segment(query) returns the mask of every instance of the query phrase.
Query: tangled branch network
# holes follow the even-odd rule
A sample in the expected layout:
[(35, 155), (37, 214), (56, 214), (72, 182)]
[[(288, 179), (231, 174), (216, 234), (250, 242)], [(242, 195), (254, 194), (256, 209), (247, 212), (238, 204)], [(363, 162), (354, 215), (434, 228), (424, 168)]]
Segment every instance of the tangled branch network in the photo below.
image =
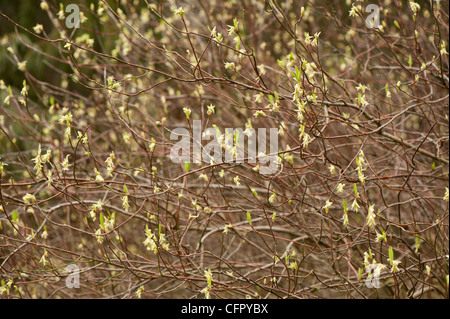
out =
[(261, 0), (163, 1), (121, 0), (113, 1), (2, 1), (0, 16), (0, 298), (448, 298), (449, 204), (449, 112), (448, 1), (408, 1), (392, 0), (368, 1)]

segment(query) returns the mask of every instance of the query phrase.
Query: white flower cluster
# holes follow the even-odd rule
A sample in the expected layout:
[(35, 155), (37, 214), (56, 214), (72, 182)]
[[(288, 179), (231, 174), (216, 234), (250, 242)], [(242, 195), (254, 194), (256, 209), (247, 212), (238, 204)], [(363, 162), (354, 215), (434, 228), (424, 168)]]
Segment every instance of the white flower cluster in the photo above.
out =
[(145, 235), (146, 233), (146, 238), (144, 242), (143, 243), (147, 248), (147, 250), (151, 250), (156, 254), (157, 254), (159, 249), (158, 246), (159, 246), (163, 249), (168, 251), (169, 249), (169, 244), (165, 237), (165, 234), (161, 233), (159, 235), (159, 240), (157, 237), (148, 227), (146, 224)]

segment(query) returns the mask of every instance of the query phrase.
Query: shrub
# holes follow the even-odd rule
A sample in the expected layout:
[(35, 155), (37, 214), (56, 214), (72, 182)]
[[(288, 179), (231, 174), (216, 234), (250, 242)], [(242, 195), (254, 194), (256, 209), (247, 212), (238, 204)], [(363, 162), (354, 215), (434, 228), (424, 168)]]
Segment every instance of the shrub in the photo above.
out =
[[(66, 10), (70, 2), (44, 1), (30, 5), (34, 16), (19, 16), (23, 5), (7, 3), (1, 10), (0, 98), (0, 295), (4, 298), (71, 298), (76, 297), (155, 298), (448, 298), (448, 141), (448, 2), (374, 1), (381, 15), (371, 23), (366, 1), (227, 1), (137, 1), (79, 1), (80, 28), (72, 28), (76, 11)], [(218, 129), (220, 140), (250, 140), (243, 135), (226, 136), (225, 129), (277, 128), (276, 173), (261, 174), (262, 162), (252, 163), (248, 152), (244, 162), (212, 160), (173, 162), (169, 154), (178, 140), (170, 139), (173, 130), (185, 128), (191, 145), (196, 146), (194, 122)], [(67, 288), (77, 270), (80, 283), (79, 289)], [(232, 143), (222, 150), (236, 153)]]

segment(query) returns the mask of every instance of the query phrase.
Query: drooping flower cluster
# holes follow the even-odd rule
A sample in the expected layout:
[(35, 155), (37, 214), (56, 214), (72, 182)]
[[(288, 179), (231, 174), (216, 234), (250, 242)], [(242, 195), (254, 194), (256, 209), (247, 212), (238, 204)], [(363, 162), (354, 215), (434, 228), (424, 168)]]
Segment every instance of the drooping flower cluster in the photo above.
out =
[(51, 150), (47, 150), (47, 151), (43, 156), (42, 153), (41, 144), (39, 144), (37, 155), (36, 157), (32, 159), (32, 163), (33, 161), (35, 164), (34, 169), (36, 172), (37, 177), (42, 176), (43, 164), (44, 164), (50, 161), (52, 153)]
[(356, 169), (358, 173), (358, 177), (362, 185), (366, 184), (365, 183), (366, 178), (364, 174), (364, 170), (366, 170), (367, 166), (366, 160), (365, 159), (364, 152), (361, 150), (358, 157), (355, 160), (357, 164), (357, 168)]
[(146, 225), (145, 234), (146, 234), (146, 238), (144, 242), (143, 243), (147, 248), (147, 250), (151, 250), (155, 253), (153, 254), (158, 254), (159, 248), (160, 247), (164, 250), (169, 250), (169, 244), (166, 238), (165, 239), (165, 234), (161, 233), (159, 235), (159, 239), (148, 227), (148, 225)]

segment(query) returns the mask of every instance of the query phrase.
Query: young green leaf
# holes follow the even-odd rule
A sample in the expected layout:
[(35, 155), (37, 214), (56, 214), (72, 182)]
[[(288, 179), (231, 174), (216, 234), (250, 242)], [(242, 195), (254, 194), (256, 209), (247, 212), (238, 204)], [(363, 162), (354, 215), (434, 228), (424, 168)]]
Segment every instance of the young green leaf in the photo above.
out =
[(280, 67), (280, 68), (284, 70), (285, 68), (283, 62), (283, 61), (278, 59), (277, 62)]
[(299, 69), (296, 65), (295, 67), (295, 77), (298, 83), (302, 82), (301, 81), (301, 76), (302, 72), (301, 69)]
[(102, 213), (100, 213), (99, 218), (100, 224), (103, 228), (104, 226), (104, 217)]
[(353, 187), (354, 191), (356, 197), (359, 198), (360, 197), (359, 194), (356, 183), (353, 183)]
[(362, 267), (361, 269), (360, 267), (358, 270), (358, 281), (360, 281), (362, 277), (363, 271)]
[(236, 146), (238, 144), (240, 135), (239, 130), (235, 130), (234, 135), (234, 142)]
[(416, 233), (415, 240), (415, 253), (417, 254), (419, 252), (420, 244), (420, 239), (418, 235)]
[(279, 101), (279, 97), (277, 92), (275, 91), (274, 90), (274, 94), (276, 101)]
[(390, 245), (389, 250), (389, 259), (391, 266), (392, 266), (394, 259), (394, 253), (392, 248)]
[(18, 222), (18, 213), (15, 209), (12, 213), (12, 219), (14, 222)]

